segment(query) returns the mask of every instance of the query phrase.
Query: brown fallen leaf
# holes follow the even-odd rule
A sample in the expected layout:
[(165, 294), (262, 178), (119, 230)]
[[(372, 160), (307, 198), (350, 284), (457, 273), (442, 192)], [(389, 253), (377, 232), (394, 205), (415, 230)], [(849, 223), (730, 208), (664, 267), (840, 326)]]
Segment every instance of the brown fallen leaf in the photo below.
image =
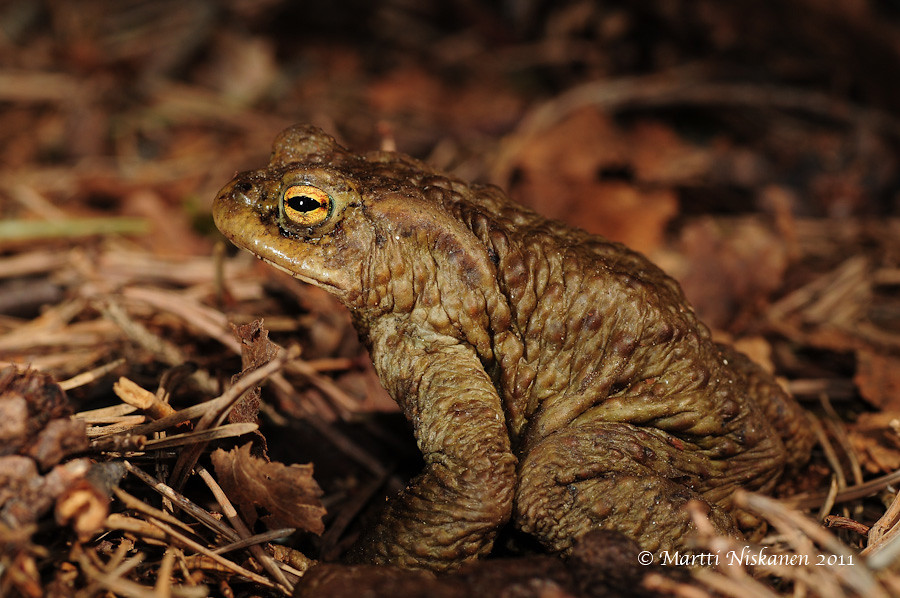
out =
[(788, 265), (788, 247), (771, 226), (759, 219), (743, 218), (728, 220), (703, 217), (687, 224), (681, 232), (680, 247), (688, 267), (678, 275), (685, 293), (704, 322), (716, 328), (740, 327), (741, 321), (762, 308), (782, 282)]
[(854, 382), (858, 388), (861, 395), (872, 405), (886, 412), (900, 412), (900, 357), (867, 349), (861, 349), (856, 352), (857, 366)]
[[(248, 373), (270, 362), (278, 354), (278, 347), (270, 341), (263, 320), (258, 319), (246, 324), (238, 325), (232, 324), (232, 332), (234, 336), (241, 344), (242, 371), (232, 377), (232, 385)], [(262, 399), (260, 386), (254, 386), (243, 395), (228, 415), (228, 422), (233, 423), (257, 422)], [(267, 459), (268, 451), (268, 446), (264, 435), (257, 430), (253, 433), (255, 438), (254, 455)]]
[(876, 413), (860, 413), (856, 421), (848, 425), (848, 437), (859, 458), (862, 467), (868, 472), (877, 474), (890, 472), (900, 468), (900, 423), (900, 412), (895, 410)]
[[(233, 335), (240, 341), (243, 371), (232, 377), (232, 383), (234, 383), (248, 372), (256, 369), (268, 363), (277, 355), (278, 347), (268, 339), (268, 331), (264, 326), (262, 320), (255, 320), (247, 324), (239, 325), (232, 325)], [(260, 388), (256, 386), (245, 393), (229, 414), (228, 418), (230, 423), (253, 422), (257, 420), (260, 403)]]
[(395, 121), (400, 117), (422, 123), (422, 127), (398, 127), (396, 145), (407, 152), (422, 151), (439, 131), (427, 123), (446, 123), (447, 130), (456, 131), (463, 136), (472, 135), (472, 131), (486, 131), (493, 132), (505, 130), (512, 126), (523, 108), (522, 98), (500, 79), (445, 82), (430, 69), (413, 66), (401, 66), (372, 81), (365, 90), (366, 97), (374, 112), (387, 121)]
[(251, 455), (251, 444), (249, 443), (227, 452), (221, 449), (212, 453), (212, 461), (221, 485), (229, 497), (240, 509), (250, 524), (254, 522), (257, 507), (263, 508), (270, 513), (262, 518), (270, 528), (291, 527), (321, 535), (324, 530), (322, 519), (326, 512), (319, 498), (323, 493), (313, 477), (313, 464), (287, 466), (281, 463), (271, 462)]
[(500, 181), (514, 199), (548, 216), (625, 243), (635, 249), (646, 253), (658, 248), (662, 243), (666, 226), (678, 211), (678, 199), (673, 189), (677, 183), (695, 179), (704, 172), (708, 160), (703, 150), (687, 145), (663, 124), (649, 124), (631, 129), (620, 126), (610, 117), (594, 109), (582, 109), (545, 131), (521, 149), (511, 180)]

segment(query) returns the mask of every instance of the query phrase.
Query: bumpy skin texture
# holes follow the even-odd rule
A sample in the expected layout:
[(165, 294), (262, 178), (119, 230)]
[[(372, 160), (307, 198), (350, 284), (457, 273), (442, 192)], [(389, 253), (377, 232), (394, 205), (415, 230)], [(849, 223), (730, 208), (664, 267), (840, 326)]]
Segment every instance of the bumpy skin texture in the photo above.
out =
[[(649, 550), (677, 548), (693, 526), (682, 506), (693, 498), (709, 505), (711, 521), (726, 534), (753, 523), (745, 514), (732, 512), (731, 496), (736, 487), (768, 491), (785, 468), (806, 461), (813, 441), (801, 409), (767, 374), (737, 352), (711, 341), (708, 329), (697, 320), (676, 282), (643, 257), (621, 245), (544, 218), (516, 204), (495, 187), (466, 184), (406, 156), (392, 153), (353, 154), (315, 127), (295, 126), (279, 135), (268, 168), (240, 174), (221, 191), (214, 204), (215, 223), (230, 240), (277, 267), (335, 294), (349, 308), (383, 383), (412, 424), (427, 467), (388, 507), (380, 521), (352, 552), (355, 560), (441, 570), (489, 552), (498, 529), (510, 520), (553, 550), (567, 551), (578, 536), (593, 528), (621, 530)], [(330, 199), (320, 208), (321, 222), (298, 224), (283, 205), (286, 190), (296, 185), (322, 190)]]

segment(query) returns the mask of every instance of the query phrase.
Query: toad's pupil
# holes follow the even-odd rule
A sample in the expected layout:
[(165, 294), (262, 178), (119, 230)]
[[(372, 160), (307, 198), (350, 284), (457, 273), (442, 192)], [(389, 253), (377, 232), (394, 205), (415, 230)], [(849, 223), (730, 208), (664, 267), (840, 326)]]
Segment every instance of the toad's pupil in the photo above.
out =
[(298, 212), (309, 212), (321, 207), (321, 203), (317, 200), (308, 196), (296, 196), (288, 199), (288, 203), (289, 207)]

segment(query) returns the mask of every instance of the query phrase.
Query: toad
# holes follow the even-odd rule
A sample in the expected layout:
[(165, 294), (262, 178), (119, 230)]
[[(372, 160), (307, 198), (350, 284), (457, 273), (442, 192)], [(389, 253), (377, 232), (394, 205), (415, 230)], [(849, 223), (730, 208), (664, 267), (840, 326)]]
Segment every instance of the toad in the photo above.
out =
[(784, 470), (807, 460), (813, 440), (802, 410), (766, 372), (737, 351), (713, 341), (675, 281), (641, 255), (619, 244), (548, 219), (509, 200), (498, 187), (465, 183), (408, 156), (390, 152), (352, 153), (316, 127), (297, 125), (278, 135), (268, 167), (239, 174), (219, 192), (213, 207), (216, 225), (233, 243), (295, 277), (333, 293), (348, 309), (384, 386), (411, 423), (426, 467), (387, 507), (377, 523), (350, 553), (355, 561), (442, 570), (489, 553), (498, 530), (509, 522), (553, 551), (568, 551), (577, 537), (595, 528), (619, 530), (648, 550), (677, 549), (694, 526), (684, 504), (694, 499), (707, 507), (712, 524), (721, 532), (734, 535), (754, 522), (731, 505), (735, 488), (770, 491)]

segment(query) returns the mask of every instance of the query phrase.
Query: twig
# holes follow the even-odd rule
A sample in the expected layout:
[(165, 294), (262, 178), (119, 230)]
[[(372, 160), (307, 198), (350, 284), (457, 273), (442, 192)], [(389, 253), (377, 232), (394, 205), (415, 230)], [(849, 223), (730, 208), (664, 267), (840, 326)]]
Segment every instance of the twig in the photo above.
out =
[[(331, 423), (340, 417), (345, 416), (346, 412), (339, 412), (337, 406), (320, 397), (315, 393), (308, 393), (304, 396), (300, 395), (289, 381), (283, 375), (279, 374), (270, 378), (270, 383), (275, 394), (285, 403), (289, 403), (293, 400), (307, 417), (315, 417)], [(308, 380), (314, 386), (315, 380)]]
[(138, 218), (116, 217), (106, 218), (69, 218), (57, 220), (10, 220), (0, 221), (0, 242), (7, 241), (34, 241), (47, 239), (76, 238), (80, 237), (116, 234), (133, 235), (145, 234), (150, 231), (148, 221)]
[(734, 579), (707, 569), (692, 570), (692, 576), (699, 581), (718, 592), (739, 598), (780, 598), (773, 591), (748, 575), (738, 579)]
[(183, 422), (189, 421), (200, 416), (209, 409), (207, 401), (184, 408), (158, 420), (152, 421), (135, 426), (125, 431), (128, 435), (147, 435), (174, 427)]
[[(258, 384), (274, 372), (282, 368), (287, 361), (296, 357), (299, 352), (299, 348), (293, 347), (286, 351), (282, 351), (271, 361), (265, 365), (252, 371), (240, 379), (218, 398), (204, 403), (208, 408), (194, 428), (200, 430), (215, 426), (220, 425), (231, 409), (244, 393)], [(170, 478), (174, 487), (179, 488), (184, 484), (190, 471), (205, 448), (205, 443), (199, 443), (181, 453), (174, 467)]]
[[(894, 484), (900, 482), (900, 469), (889, 474), (872, 479), (862, 484), (846, 488), (835, 497), (835, 502), (845, 502), (870, 496)], [(785, 499), (784, 502), (792, 507), (801, 509), (818, 507), (826, 495), (822, 493), (817, 493), (810, 495), (798, 495)]]
[[(118, 302), (114, 301), (111, 296), (106, 296), (102, 302), (98, 302), (100, 311), (110, 320), (120, 327), (127, 336), (169, 365), (176, 366), (183, 364), (187, 359), (181, 350), (170, 342), (151, 332), (142, 324), (134, 320)], [(217, 385), (206, 372), (199, 370), (194, 373), (194, 380), (206, 391), (213, 392)]]
[[(105, 563), (104, 570), (116, 576), (120, 576), (132, 570), (143, 562), (145, 556), (143, 552), (139, 552), (126, 559), (129, 553), (134, 547), (133, 542), (127, 541), (119, 542), (114, 553), (109, 560)], [(93, 551), (89, 554), (95, 555)]]
[(259, 575), (215, 553), (204, 546), (182, 534), (163, 522), (153, 518), (149, 518), (148, 521), (168, 534), (173, 539), (190, 549), (211, 558), (232, 572), (242, 576), (249, 580), (263, 585), (270, 588), (276, 586), (273, 582), (267, 578)]
[(862, 536), (866, 536), (869, 532), (871, 528), (855, 520), (843, 516), (835, 515), (827, 515), (822, 522), (830, 529), (842, 529), (854, 532)]
[(235, 423), (223, 425), (205, 430), (199, 430), (173, 435), (158, 439), (148, 440), (145, 445), (145, 450), (159, 450), (188, 445), (193, 445), (199, 443), (206, 444), (214, 440), (242, 436), (258, 429), (260, 425), (250, 422)]
[(36, 216), (40, 220), (50, 220), (54, 221), (65, 220), (69, 217), (67, 213), (55, 205), (45, 194), (38, 191), (35, 187), (24, 184), (18, 184), (11, 187), (8, 192), (12, 198), (16, 201), (24, 208)]
[(873, 548), (871, 544), (877, 543), (888, 533), (893, 529), (895, 529), (900, 521), (900, 492), (894, 495), (894, 499), (889, 507), (879, 520), (873, 525), (870, 531), (869, 536), (870, 545), (863, 552), (869, 551)]
[(302, 360), (294, 360), (287, 365), (286, 369), (291, 372), (297, 373), (301, 375), (330, 399), (342, 410), (346, 413), (352, 413), (358, 410), (359, 402), (352, 398), (345, 392), (330, 378), (321, 375), (311, 366), (306, 362)]
[[(147, 421), (147, 416), (140, 414), (134, 414), (134, 407), (129, 405), (124, 406), (133, 408), (131, 413), (126, 412), (119, 415), (115, 415), (116, 411), (110, 411), (106, 413), (94, 416), (82, 417), (80, 413), (73, 416), (78, 419), (82, 419), (87, 424), (92, 424), (88, 431), (88, 436), (100, 437), (125, 432), (131, 435), (131, 430)], [(120, 412), (125, 410), (118, 409)]]
[[(752, 579), (746, 568), (744, 557), (745, 551), (750, 547), (736, 538), (717, 535), (706, 517), (706, 510), (699, 508), (688, 502), (692, 518), (698, 530), (700, 542), (709, 547), (713, 553), (726, 555), (725, 559), (719, 565), (719, 569), (729, 578), (741, 583)], [(805, 587), (819, 587), (812, 579), (811, 572), (804, 568), (780, 563), (777, 559), (774, 561), (757, 563), (754, 568), (758, 572), (762, 571), (781, 578), (793, 580), (799, 590)], [(795, 543), (802, 544), (799, 549), (800, 555), (806, 555), (812, 551), (813, 545), (807, 538), (793, 534)], [(823, 596), (838, 598), (825, 592)]]
[(68, 102), (84, 86), (77, 77), (68, 74), (32, 71), (17, 71), (3, 70), (0, 74), (0, 98), (8, 102), (38, 102), (55, 101)]
[(868, 568), (857, 560), (853, 560), (854, 554), (833, 535), (814, 522), (787, 507), (775, 499), (739, 490), (735, 495), (735, 504), (740, 507), (749, 509), (766, 517), (777, 528), (784, 534), (797, 529), (817, 544), (833, 554), (845, 557), (848, 564), (833, 566), (827, 563), (823, 569), (829, 570), (852, 586), (860, 595), (875, 598), (890, 598)]
[(61, 389), (65, 391), (71, 390), (91, 383), (110, 373), (126, 363), (126, 358), (118, 358), (106, 364), (97, 367), (58, 383)]
[(821, 521), (827, 514), (831, 512), (835, 504), (840, 488), (840, 484), (836, 475), (832, 475), (828, 491), (820, 505), (818, 511), (817, 519)]
[(856, 395), (856, 388), (851, 380), (844, 378), (818, 378), (816, 379), (793, 379), (788, 381), (788, 388), (791, 394), (797, 397), (817, 397), (823, 394), (827, 395), (831, 401), (853, 399)]
[(829, 397), (824, 394), (820, 396), (820, 403), (828, 417), (825, 421), (838, 441), (845, 455), (850, 463), (854, 484), (861, 484), (863, 481), (863, 473), (855, 450), (850, 442), (844, 425), (834, 408)]
[[(742, 554), (745, 547), (735, 538), (718, 535), (707, 517), (707, 510), (697, 501), (688, 501), (687, 508), (697, 529), (699, 542), (706, 545), (712, 553), (727, 555), (731, 553)], [(723, 583), (729, 587), (734, 587), (731, 582), (737, 583), (739, 586), (752, 585), (755, 581), (741, 563), (727, 557), (718, 565), (724, 576), (718, 576), (714, 575), (713, 585), (720, 579), (732, 581)], [(746, 592), (731, 595), (740, 596), (747, 596)], [(777, 575), (778, 567), (773, 567)], [(717, 587), (721, 592), (725, 588)], [(691, 574), (702, 571), (699, 569)], [(756, 596), (750, 592), (749, 596)]]
[(125, 516), (120, 513), (112, 513), (108, 516), (104, 525), (107, 530), (120, 530), (129, 532), (135, 535), (140, 536), (146, 541), (155, 541), (160, 543), (164, 542), (167, 537), (164, 533), (157, 528), (149, 524), (143, 519)]
[(224, 241), (220, 239), (214, 245), (212, 254), (214, 269), (213, 267), (214, 276), (213, 280), (215, 292), (215, 305), (220, 311), (224, 313), (225, 300), (227, 291), (227, 283), (225, 277), (225, 266), (226, 246)]
[(835, 269), (819, 276), (804, 286), (786, 295), (770, 306), (766, 315), (770, 321), (779, 321), (785, 319), (788, 314), (799, 309), (807, 304), (811, 304), (816, 297), (825, 293), (832, 287), (846, 287), (848, 279), (852, 282), (857, 280), (864, 271), (868, 264), (868, 259), (864, 256), (854, 256), (846, 260)]
[[(124, 578), (123, 574), (141, 562), (143, 555), (137, 555), (111, 572), (106, 572), (92, 563), (88, 554), (84, 552), (80, 545), (76, 545), (72, 550), (73, 557), (79, 564), (86, 578), (95, 584), (119, 595), (131, 598), (158, 598), (152, 588), (137, 583)], [(210, 594), (207, 586), (173, 586), (171, 594), (177, 598), (204, 598)]]
[[(222, 489), (205, 468), (199, 468), (198, 473), (212, 492), (222, 509), (224, 514), (242, 539), (248, 539), (252, 534), (238, 514), (236, 510)], [(285, 593), (289, 596), (293, 591), (293, 585), (289, 582), (272, 557), (265, 552), (262, 547), (257, 544), (253, 544), (249, 548), (252, 554), (260, 563), (278, 582)]]
[(376, 477), (383, 477), (387, 476), (387, 470), (381, 462), (345, 435), (339, 432), (336, 427), (329, 424), (316, 415), (305, 417), (304, 422), (309, 425), (325, 438), (340, 451), (364, 467)]
[(834, 475), (834, 482), (827, 495), (828, 500), (823, 504), (818, 505), (820, 510), (819, 519), (829, 512), (833, 505), (833, 501), (835, 494), (847, 486), (845, 476), (840, 462), (830, 440), (825, 432), (820, 420), (816, 417), (810, 414), (807, 418), (813, 428), (814, 433), (820, 446), (821, 446)]
[(210, 513), (197, 505), (167, 485), (125, 460), (123, 463), (128, 471), (143, 481), (161, 495), (170, 500), (178, 507), (216, 533), (220, 534), (227, 540), (232, 542), (241, 540), (236, 532)]
[(186, 524), (171, 514), (150, 505), (125, 491), (120, 488), (113, 488), (113, 492), (126, 508), (155, 518), (181, 528), (185, 533), (194, 534), (195, 532)]
[[(186, 301), (183, 295), (165, 291), (135, 287), (124, 290), (124, 295), (129, 298), (139, 300), (160, 309), (170, 312), (184, 320), (187, 324), (199, 329), (208, 336), (216, 340), (236, 354), (241, 355), (241, 345), (229, 334), (225, 332), (225, 316), (220, 312), (195, 301)], [(311, 384), (317, 388), (346, 414), (357, 410), (359, 403), (349, 396), (329, 378), (321, 375), (313, 366), (303, 360), (293, 359), (284, 367), (287, 371), (301, 375)], [(273, 378), (273, 383), (288, 383), (277, 373)]]
[(259, 545), (289, 537), (296, 532), (296, 528), (281, 528), (253, 535), (239, 541), (235, 542), (217, 548), (213, 551), (219, 554), (225, 554), (232, 551), (244, 549), (255, 545)]
[(130, 338), (136, 342), (142, 347), (171, 365), (180, 364), (187, 360), (179, 348), (173, 344), (150, 332), (145, 326), (131, 318), (123, 307), (118, 302), (107, 296), (98, 306), (100, 310), (108, 319), (114, 323)]
[(7, 278), (20, 277), (50, 272), (55, 270), (64, 264), (68, 259), (65, 253), (54, 251), (31, 251), (31, 252), (0, 258), (0, 278)]
[(227, 320), (222, 312), (201, 304), (194, 300), (186, 301), (183, 294), (140, 287), (131, 287), (124, 290), (125, 297), (143, 302), (156, 308), (176, 315), (192, 328), (198, 329), (208, 336), (214, 339), (226, 347), (232, 352), (239, 355), (241, 351), (240, 343), (227, 331)]
[(181, 552), (173, 547), (168, 547), (165, 552), (157, 575), (157, 580), (154, 589), (154, 593), (160, 598), (169, 598), (171, 594), (172, 575), (174, 563), (176, 556), (176, 552)]
[(39, 327), (23, 326), (12, 332), (0, 337), (0, 351), (21, 351), (34, 350), (39, 347), (92, 347), (115, 341), (119, 331), (115, 326), (108, 322), (96, 321), (74, 323), (61, 330), (57, 330), (50, 327)]
[(900, 559), (900, 533), (895, 533), (896, 526), (892, 531), (890, 538), (884, 543), (879, 545), (877, 551), (872, 553), (867, 560), (868, 566), (874, 570), (880, 570), (896, 564), (897, 560)]
[(113, 390), (118, 397), (124, 402), (142, 410), (148, 414), (153, 420), (158, 420), (175, 412), (175, 410), (168, 404), (160, 400), (157, 395), (148, 391), (129, 379), (123, 376), (113, 385)]
[(711, 594), (700, 587), (677, 581), (658, 573), (648, 573), (644, 578), (641, 585), (645, 588), (660, 595), (673, 595), (679, 598), (711, 598)]
[[(861, 484), (864, 480), (862, 469), (856, 453), (847, 435), (843, 422), (838, 419), (832, 408), (832, 413), (824, 421), (830, 430), (832, 434), (837, 440), (850, 466), (850, 471), (853, 476), (853, 481), (855, 485)], [(830, 402), (826, 398), (824, 402), (830, 406)], [(861, 509), (861, 505), (858, 505), (857, 514)], [(846, 490), (846, 486), (841, 489)]]
[(103, 436), (96, 438), (92, 437), (92, 431), (96, 428), (89, 428), (87, 432), (88, 437), (92, 438), (90, 443), (90, 450), (98, 452), (103, 452), (121, 455), (131, 453), (138, 453), (143, 452), (147, 440), (147, 436), (136, 436), (127, 434)]
[(900, 554), (900, 504), (900, 493), (898, 493), (885, 513), (871, 528), (868, 535), (869, 541), (868, 546), (860, 553), (868, 556), (869, 565), (875, 569), (881, 569), (892, 563)]
[[(146, 436), (173, 427), (201, 416), (211, 410), (216, 410), (221, 405), (233, 400), (230, 395), (226, 393), (215, 399), (187, 407), (157, 420), (145, 423), (108, 433), (110, 435)], [(257, 382), (261, 379), (257, 378)]]

